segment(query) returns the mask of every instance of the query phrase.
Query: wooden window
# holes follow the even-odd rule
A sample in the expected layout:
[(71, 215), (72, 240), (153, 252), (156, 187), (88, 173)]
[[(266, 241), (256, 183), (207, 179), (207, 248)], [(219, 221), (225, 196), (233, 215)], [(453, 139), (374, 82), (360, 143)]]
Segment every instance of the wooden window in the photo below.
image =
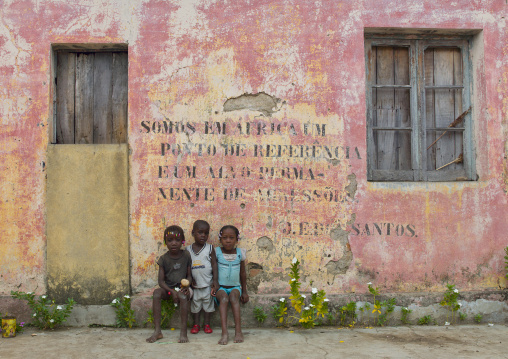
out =
[(391, 39), (384, 36), (377, 37), (372, 34), (366, 37), (367, 101), (368, 181), (459, 181), (476, 179), (472, 136), (470, 94), (471, 90), (469, 50), (470, 38), (453, 38), (441, 39), (431, 38)]
[(114, 144), (127, 142), (127, 105), (128, 59), (126, 51), (110, 51), (92, 52), (61, 50), (55, 52), (56, 56), (56, 74), (55, 83), (56, 87), (55, 142), (59, 144)]

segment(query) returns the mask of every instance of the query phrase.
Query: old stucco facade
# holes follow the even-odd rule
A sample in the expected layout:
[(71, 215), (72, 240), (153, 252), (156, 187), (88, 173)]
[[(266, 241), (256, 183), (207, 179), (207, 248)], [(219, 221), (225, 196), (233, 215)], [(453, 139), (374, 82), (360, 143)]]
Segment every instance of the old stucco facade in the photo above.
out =
[[(46, 253), (51, 244), (47, 203), (50, 184), (47, 180), (53, 138), (54, 44), (91, 44), (128, 44), (128, 224), (118, 248), (129, 257), (128, 284), (103, 283), (103, 288), (114, 287), (144, 297), (156, 286), (156, 258), (165, 251), (161, 241), (164, 225), (180, 224), (189, 238), (193, 220), (204, 219), (212, 224), (211, 242), (218, 244), (217, 231), (224, 224), (235, 224), (241, 231), (241, 246), (248, 249), (251, 294), (288, 293), (287, 270), (294, 255), (302, 260), (305, 279), (333, 294), (366, 292), (366, 282), (373, 282), (387, 292), (439, 292), (448, 281), (467, 291), (487, 291), (505, 287), (503, 249), (507, 244), (508, 222), (506, 140), (508, 113), (508, 6), (504, 0), (478, 1), (223, 1), (201, 0), (177, 1), (2, 1), (0, 20), (0, 295), (15, 289), (45, 293), (48, 285)], [(424, 29), (474, 31), (472, 115), (477, 181), (439, 182), (367, 182), (365, 45), (364, 32), (371, 28)], [(96, 237), (84, 236), (97, 251), (113, 251)], [(97, 283), (97, 272), (83, 271), (82, 280)], [(93, 209), (94, 203), (87, 200), (82, 211)], [(84, 215), (76, 210), (70, 216)]]

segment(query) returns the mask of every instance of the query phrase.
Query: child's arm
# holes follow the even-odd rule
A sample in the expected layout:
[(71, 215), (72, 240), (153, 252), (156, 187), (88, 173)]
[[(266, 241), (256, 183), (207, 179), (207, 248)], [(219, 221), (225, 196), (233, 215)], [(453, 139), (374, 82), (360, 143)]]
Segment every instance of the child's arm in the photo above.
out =
[(214, 297), (219, 288), (220, 287), (218, 281), (218, 271), (217, 260), (215, 250), (216, 249), (212, 248), (211, 255), (212, 277), (213, 275), (212, 289), (211, 287), (212, 291), (211, 293)]
[[(189, 261), (187, 267), (187, 275), (186, 279), (190, 282), (188, 283), (192, 283), (191, 265), (191, 261)], [(187, 296), (189, 295), (189, 292), (188, 287), (182, 288), (181, 292)]]
[(242, 303), (246, 304), (249, 300), (249, 297), (247, 293), (246, 278), (246, 272), (245, 261), (241, 261), (240, 266), (240, 279), (242, 291), (242, 294), (240, 299)]
[(172, 296), (175, 303), (178, 303), (178, 297), (176, 291), (168, 286), (165, 282), (165, 274), (164, 269), (162, 265), (159, 265), (158, 283), (160, 287), (161, 288)]

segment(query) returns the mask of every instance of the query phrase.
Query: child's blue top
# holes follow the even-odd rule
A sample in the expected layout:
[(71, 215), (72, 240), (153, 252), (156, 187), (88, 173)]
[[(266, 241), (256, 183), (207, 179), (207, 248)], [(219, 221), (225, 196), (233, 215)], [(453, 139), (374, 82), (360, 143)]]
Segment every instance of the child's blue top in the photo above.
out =
[(242, 256), (240, 248), (236, 248), (236, 255), (234, 260), (230, 261), (225, 258), (221, 248), (217, 247), (215, 250), (217, 259), (218, 267), (218, 278), (220, 286), (228, 286), (233, 287), (241, 285), (240, 278), (240, 264), (242, 260)]

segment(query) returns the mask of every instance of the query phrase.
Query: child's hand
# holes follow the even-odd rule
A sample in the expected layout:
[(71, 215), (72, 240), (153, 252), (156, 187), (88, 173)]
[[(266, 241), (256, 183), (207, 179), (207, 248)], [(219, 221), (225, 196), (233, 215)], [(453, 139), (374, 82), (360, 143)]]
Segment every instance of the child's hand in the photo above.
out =
[(179, 299), (178, 294), (174, 289), (170, 289), (170, 291), (169, 292), (172, 298), (174, 303), (177, 304), (179, 303)]
[(184, 287), (179, 291), (183, 294), (188, 298), (190, 294), (189, 289), (188, 287)]
[(211, 295), (214, 296), (216, 295), (216, 293), (220, 287), (218, 283), (216, 282), (212, 284), (211, 289)]
[(241, 297), (240, 299), (243, 304), (247, 303), (249, 301), (249, 297), (247, 293), (242, 293)]

